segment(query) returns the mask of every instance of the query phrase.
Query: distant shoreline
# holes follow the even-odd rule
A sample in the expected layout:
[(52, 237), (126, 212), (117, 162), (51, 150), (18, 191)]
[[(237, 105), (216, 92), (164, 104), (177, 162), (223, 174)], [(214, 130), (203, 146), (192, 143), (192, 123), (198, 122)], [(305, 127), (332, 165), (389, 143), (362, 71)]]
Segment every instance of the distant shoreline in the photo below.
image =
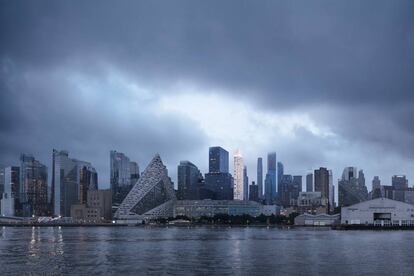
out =
[(275, 224), (263, 224), (259, 223), (253, 224), (222, 224), (200, 223), (170, 223), (172, 224), (164, 223), (129, 224), (119, 223), (96, 223), (92, 224), (78, 223), (6, 223), (0, 223), (0, 227), (66, 227), (70, 228), (77, 227), (124, 227), (157, 228), (195, 228), (199, 227), (222, 228), (268, 228), (291, 229), (299, 229), (303, 228), (312, 229), (326, 229), (342, 231), (363, 230), (377, 230), (381, 231), (386, 230), (386, 231), (393, 230), (414, 230), (414, 226), (385, 226), (363, 225), (327, 225), (323, 226), (311, 225), (297, 225)]
[(232, 225), (228, 224), (199, 224), (201, 223), (189, 224), (122, 224), (110, 223), (88, 224), (72, 223), (74, 224), (54, 224), (26, 223), (16, 224), (0, 223), (0, 227), (65, 227), (69, 228), (80, 227), (128, 227), (151, 228), (195, 228), (199, 227), (220, 228), (265, 228), (294, 229), (308, 229), (323, 230), (352, 231), (367, 230), (384, 231), (414, 230), (414, 226), (388, 226), (384, 227), (367, 225), (347, 225), (325, 226), (315, 226), (311, 225), (307, 226), (291, 225), (279, 225), (275, 224), (271, 225), (261, 224), (251, 224), (247, 225), (243, 224), (236, 224)]
[[(298, 226), (288, 225), (280, 225), (274, 224), (270, 225), (262, 224), (248, 224), (250, 225), (242, 224), (204, 224), (200, 223), (178, 224), (124, 224), (110, 223), (88, 224), (73, 223), (57, 224), (23, 223), (16, 224), (12, 223), (11, 224), (5, 223), (0, 223), (0, 227), (132, 227), (165, 228), (174, 227), (178, 228), (197, 227), (206, 227), (221, 228), (244, 227), (242, 228), (251, 227), (258, 227), (262, 228), (266, 227), (273, 228), (295, 228)], [(320, 228), (330, 228), (325, 226), (326, 227), (317, 227)]]

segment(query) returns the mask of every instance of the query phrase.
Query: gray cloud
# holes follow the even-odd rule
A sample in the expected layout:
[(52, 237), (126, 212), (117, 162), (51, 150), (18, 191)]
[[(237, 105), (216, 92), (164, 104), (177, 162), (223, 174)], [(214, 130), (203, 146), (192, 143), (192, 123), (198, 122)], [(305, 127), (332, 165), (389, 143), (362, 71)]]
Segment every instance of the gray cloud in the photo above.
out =
[[(293, 169), (322, 165), (342, 166), (332, 153), (348, 155), (346, 145), (362, 152), (348, 163), (375, 169), (384, 168), (363, 163), (378, 159), (384, 153), (398, 160), (388, 172), (372, 172), (372, 174), (390, 174), (414, 157), (413, 135), (414, 71), (414, 3), (410, 1), (313, 1), (278, 2), (226, 1), (124, 1), (118, 3), (86, 1), (66, 2), (47, 1), (32, 3), (21, 1), (2, 1), (0, 5), (0, 34), (3, 39), (0, 45), (0, 121), (1, 163), (11, 163), (20, 152), (34, 152), (49, 163), (51, 147), (66, 148), (80, 159), (93, 159), (106, 182), (107, 154), (110, 149), (116, 148), (145, 163), (153, 152), (162, 152), (173, 169), (179, 159), (205, 158), (208, 139), (191, 118), (154, 116), (143, 110), (148, 102), (137, 101), (133, 118), (117, 106), (119, 98), (134, 103), (121, 88), (111, 87), (111, 72), (108, 68), (154, 92), (155, 98), (171, 93), (170, 87), (179, 81), (191, 81), (207, 89), (218, 89), (227, 95), (250, 103), (259, 109), (275, 112), (307, 112), (317, 121), (337, 134), (337, 140), (316, 138), (305, 131), (298, 130), (297, 139), (286, 143), (286, 148), (277, 149)], [(100, 96), (89, 102), (78, 82), (83, 82)], [(364, 150), (368, 147), (377, 152), (368, 159)]]

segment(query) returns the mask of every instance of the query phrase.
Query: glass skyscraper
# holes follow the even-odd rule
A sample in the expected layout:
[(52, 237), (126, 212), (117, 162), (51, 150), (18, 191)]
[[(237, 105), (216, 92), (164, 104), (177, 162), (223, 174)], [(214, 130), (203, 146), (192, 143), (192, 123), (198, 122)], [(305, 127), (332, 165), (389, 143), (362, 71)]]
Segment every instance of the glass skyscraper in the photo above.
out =
[(278, 197), (280, 200), (284, 191), (283, 190), (284, 186), (282, 184), (282, 180), (284, 173), (284, 166), (282, 162), (277, 162), (277, 191)]
[(93, 190), (97, 190), (98, 188), (98, 176), (96, 171), (94, 167), (92, 167), (90, 163), (81, 161), (78, 161), (79, 177), (79, 203), (82, 204), (86, 204), (87, 202), (87, 192)]
[(110, 184), (112, 192), (112, 201), (114, 205), (119, 205), (123, 200), (132, 188), (139, 178), (139, 168), (137, 162), (131, 162), (129, 158), (123, 153), (112, 150), (110, 153)]
[(272, 152), (267, 154), (267, 168), (266, 181), (267, 181), (265, 189), (265, 196), (267, 203), (271, 203), (269, 202), (275, 200), (277, 194), (276, 190), (277, 176), (277, 172), (276, 163), (277, 165), (276, 158), (276, 152)]
[(66, 151), (61, 151), (53, 150), (52, 182), (52, 196), (53, 212), (55, 216), (61, 216), (66, 217), (70, 216), (71, 205), (86, 203), (87, 195), (87, 191), (98, 189), (98, 178), (97, 173), (93, 166), (88, 162), (80, 161), (75, 159), (69, 158), (69, 153)]
[(262, 159), (260, 156), (257, 161), (257, 178), (256, 180), (258, 188), (258, 195), (259, 199), (263, 198), (263, 164)]
[(47, 194), (48, 186), (48, 174), (47, 167), (42, 164), (31, 155), (27, 154), (22, 154), (20, 157), (20, 175), (19, 200), (22, 206), (22, 216), (30, 216), (34, 215), (39, 216), (43, 216), (48, 214), (48, 198)]
[(244, 166), (243, 173), (243, 200), (249, 200), (249, 182), (247, 172), (247, 168), (248, 167)]
[(224, 149), (220, 147), (209, 147), (209, 173), (205, 174), (205, 187), (207, 192), (205, 198), (220, 200), (232, 200), (234, 195), (233, 190), (233, 179), (229, 171), (229, 153)]
[(197, 167), (192, 163), (188, 161), (181, 161), (177, 169), (178, 199), (183, 200), (194, 200), (199, 199), (199, 189), (203, 179), (202, 175)]
[(308, 173), (306, 176), (306, 192), (313, 192), (314, 188), (313, 187), (313, 175), (312, 173)]
[(229, 173), (229, 152), (224, 149), (220, 147), (210, 147), (209, 150), (209, 172), (212, 173)]
[(131, 161), (130, 164), (130, 177), (131, 185), (134, 185), (138, 180), (140, 175), (139, 174), (139, 167), (137, 163), (133, 161)]
[(0, 196), (4, 191), (4, 181), (5, 171), (5, 167), (4, 167), (0, 165)]

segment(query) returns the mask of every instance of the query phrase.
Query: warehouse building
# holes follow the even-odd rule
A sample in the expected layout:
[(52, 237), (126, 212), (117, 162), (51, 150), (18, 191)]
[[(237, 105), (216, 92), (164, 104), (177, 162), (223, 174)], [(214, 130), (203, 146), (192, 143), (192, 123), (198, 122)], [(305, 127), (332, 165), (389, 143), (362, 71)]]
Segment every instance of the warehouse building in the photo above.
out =
[(341, 224), (348, 225), (356, 225), (360, 224), (364, 225), (385, 226), (414, 226), (414, 205), (413, 205), (399, 201), (392, 200), (387, 198), (379, 198), (363, 202), (346, 207), (343, 207), (341, 211)]

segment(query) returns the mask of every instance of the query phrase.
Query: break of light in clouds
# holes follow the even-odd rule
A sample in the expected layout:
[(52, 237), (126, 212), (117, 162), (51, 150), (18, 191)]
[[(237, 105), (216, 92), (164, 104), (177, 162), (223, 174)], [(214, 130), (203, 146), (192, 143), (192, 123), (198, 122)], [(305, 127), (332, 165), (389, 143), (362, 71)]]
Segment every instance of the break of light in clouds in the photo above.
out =
[(414, 180), (414, 81), (412, 77), (414, 70), (414, 5), (412, 1), (345, 1), (341, 3), (329, 1), (262, 1), (258, 3), (239, 1), (190, 1), (168, 2), (124, 1), (115, 7), (110, 3), (42, 1), (36, 4), (23, 1), (1, 1), (0, 6), (0, 138), (0, 163), (4, 165), (17, 164), (20, 152), (31, 153), (51, 168), (51, 148), (67, 149), (72, 157), (91, 162), (98, 170), (100, 184), (105, 188), (109, 182), (109, 150), (114, 149), (124, 152), (144, 168), (154, 153), (159, 152), (167, 165), (172, 179), (176, 181), (176, 167), (180, 160), (190, 160), (206, 173), (208, 146), (221, 145), (231, 153), (239, 147), (246, 161), (250, 180), (256, 179), (256, 158), (275, 150), (287, 173), (303, 174), (322, 165), (334, 170), (334, 180), (338, 178), (345, 166), (356, 166), (365, 170), (368, 188), (373, 175), (380, 175), (383, 184), (389, 184), (392, 174), (406, 174), (412, 184)]

